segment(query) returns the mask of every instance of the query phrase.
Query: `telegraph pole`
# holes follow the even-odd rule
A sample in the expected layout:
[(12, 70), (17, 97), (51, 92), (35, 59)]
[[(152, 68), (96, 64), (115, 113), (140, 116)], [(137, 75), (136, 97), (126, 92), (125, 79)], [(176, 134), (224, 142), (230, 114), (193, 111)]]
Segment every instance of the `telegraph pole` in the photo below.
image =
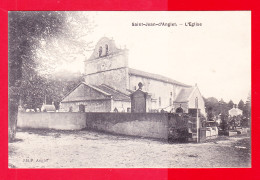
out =
[(199, 141), (199, 123), (198, 110), (198, 97), (196, 97), (195, 102), (196, 107), (197, 111), (196, 116), (196, 121), (197, 127), (196, 125), (197, 129), (197, 144)]

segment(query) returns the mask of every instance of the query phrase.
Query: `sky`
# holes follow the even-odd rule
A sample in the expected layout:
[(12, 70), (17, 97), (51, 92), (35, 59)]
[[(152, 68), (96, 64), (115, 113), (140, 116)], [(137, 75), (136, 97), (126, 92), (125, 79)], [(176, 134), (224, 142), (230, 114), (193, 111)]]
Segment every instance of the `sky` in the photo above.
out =
[[(107, 11), (97, 12), (84, 12), (90, 15), (97, 26), (90, 35), (86, 37), (86, 41), (93, 41), (93, 47), (99, 39), (105, 36), (114, 39), (117, 47), (126, 48), (129, 50), (129, 67), (152, 73), (163, 75), (178, 81), (189, 85), (193, 85), (197, 84), (201, 92), (204, 97), (215, 97), (220, 100), (221, 97), (227, 102), (230, 100), (237, 104), (241, 98), (244, 102), (251, 90), (251, 11), (245, 11), (182, 11), (173, 12), (165, 11), (161, 11), (153, 12), (149, 11), (143, 12), (132, 11), (120, 12)], [(91, 55), (91, 52), (87, 52), (83, 55), (79, 55), (75, 62), (65, 65), (64, 67), (74, 71), (84, 71), (83, 61)], [(132, 23), (174, 23), (178, 26), (132, 26)], [(199, 24), (202, 26), (184, 26), (190, 22)]]

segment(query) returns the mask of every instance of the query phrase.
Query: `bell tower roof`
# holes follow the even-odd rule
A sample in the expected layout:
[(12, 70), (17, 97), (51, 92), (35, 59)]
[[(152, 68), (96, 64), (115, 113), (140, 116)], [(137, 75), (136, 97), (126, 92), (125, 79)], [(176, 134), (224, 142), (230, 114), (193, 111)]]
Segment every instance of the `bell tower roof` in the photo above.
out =
[(116, 47), (114, 40), (107, 37), (102, 37), (97, 43), (94, 50), (92, 54), (88, 60), (91, 60), (105, 57), (110, 55), (115, 54), (121, 51), (123, 51), (123, 50)]

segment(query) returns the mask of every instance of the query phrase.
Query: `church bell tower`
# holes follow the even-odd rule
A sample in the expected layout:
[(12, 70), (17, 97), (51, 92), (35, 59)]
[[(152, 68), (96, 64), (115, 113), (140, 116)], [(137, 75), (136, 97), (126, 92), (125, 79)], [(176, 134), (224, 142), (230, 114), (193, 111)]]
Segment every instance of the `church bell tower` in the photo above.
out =
[(128, 61), (128, 49), (120, 49), (116, 47), (114, 40), (104, 37), (98, 41), (92, 54), (89, 59), (85, 60), (85, 83), (93, 85), (97, 85), (105, 84), (109, 86), (124, 92), (129, 88)]

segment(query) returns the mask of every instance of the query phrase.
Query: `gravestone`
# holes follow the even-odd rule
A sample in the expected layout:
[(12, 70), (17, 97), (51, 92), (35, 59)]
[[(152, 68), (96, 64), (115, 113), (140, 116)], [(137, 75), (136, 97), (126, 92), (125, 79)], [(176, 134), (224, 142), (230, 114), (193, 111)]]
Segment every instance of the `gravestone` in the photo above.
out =
[(149, 105), (148, 100), (149, 102), (149, 97), (147, 92), (142, 91), (143, 84), (140, 82), (139, 84), (138, 82), (139, 89), (134, 92), (130, 95), (131, 99), (131, 112), (139, 113), (143, 113), (147, 112), (147, 108), (148, 108), (147, 106)]

